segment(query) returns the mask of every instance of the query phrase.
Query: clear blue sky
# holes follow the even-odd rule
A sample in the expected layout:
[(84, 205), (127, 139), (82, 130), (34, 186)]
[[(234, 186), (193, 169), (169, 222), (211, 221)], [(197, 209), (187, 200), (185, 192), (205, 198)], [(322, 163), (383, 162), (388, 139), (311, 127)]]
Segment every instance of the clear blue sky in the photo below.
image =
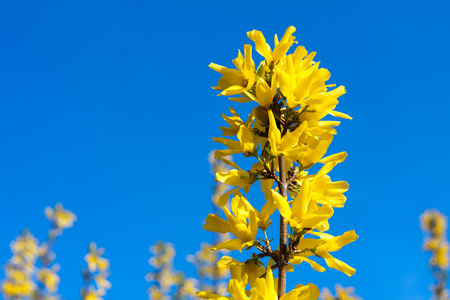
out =
[(221, 116), (232, 103), (212, 90), (219, 76), (207, 67), (211, 61), (228, 66), (248, 40), (245, 32), (255, 29), (263, 31), (270, 42), (275, 33), (281, 35), (289, 25), (297, 26), (296, 39), (310, 51), (317, 51), (316, 59), (332, 72), (331, 82), (348, 88), (337, 109), (355, 117), (340, 126), (329, 153), (348, 151), (349, 158), (331, 173), (332, 179), (350, 182), (346, 208), (337, 209), (331, 221), (331, 233), (337, 235), (354, 228), (361, 238), (337, 253), (336, 257), (356, 268), (356, 275), (350, 278), (333, 269), (319, 274), (305, 265), (298, 268), (295, 277), (289, 277), (289, 284), (312, 282), (320, 286), (333, 287), (335, 283), (355, 286), (358, 294), (367, 299), (393, 299), (424, 300), (430, 297), (428, 287), (432, 280), (426, 269), (427, 255), (420, 251), (422, 240), (418, 217), (427, 208), (436, 207), (449, 216), (448, 184), (450, 163), (448, 159), (450, 101), (447, 91), (450, 80), (450, 5), (448, 1), (195, 1), (1, 1), (0, 6), (0, 202), (0, 264), (10, 258), (9, 242), (26, 226), (39, 239), (44, 240), (48, 225), (43, 212), (45, 207), (60, 202), (78, 216), (78, 221), (57, 242), (55, 250), (61, 269), (60, 293), (67, 299), (78, 299), (84, 257), (89, 241), (97, 241), (111, 261), (113, 288), (105, 299), (146, 299), (144, 275), (150, 270), (148, 247), (160, 239), (174, 243), (177, 249), (176, 266), (192, 275), (193, 270), (185, 261), (185, 256), (196, 252), (201, 242), (212, 237), (200, 227), (211, 208), (209, 197), (213, 181), (207, 160), (208, 151), (216, 147), (210, 137), (220, 135)]

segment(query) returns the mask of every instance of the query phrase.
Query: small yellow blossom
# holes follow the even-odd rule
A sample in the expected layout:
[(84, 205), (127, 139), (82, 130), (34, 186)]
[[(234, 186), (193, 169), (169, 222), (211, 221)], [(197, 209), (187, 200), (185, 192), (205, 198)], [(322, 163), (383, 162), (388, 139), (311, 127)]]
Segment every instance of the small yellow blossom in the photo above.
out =
[(85, 256), (85, 260), (87, 264), (88, 268), (83, 270), (83, 276), (85, 281), (85, 285), (81, 290), (82, 300), (102, 300), (101, 296), (106, 296), (107, 290), (111, 288), (111, 283), (106, 279), (109, 275), (109, 262), (110, 261), (100, 256), (104, 254), (104, 249), (96, 247), (98, 246), (92, 241), (89, 246), (89, 253)]
[(56, 225), (58, 229), (63, 229), (70, 228), (72, 227), (75, 220), (76, 220), (76, 216), (69, 210), (65, 210), (61, 204), (56, 204), (54, 209), (50, 207), (46, 207), (45, 212), (46, 217)]
[(237, 137), (239, 141), (237, 141), (225, 138), (213, 138), (214, 142), (218, 142), (223, 144), (229, 148), (228, 150), (215, 150), (215, 157), (216, 159), (221, 157), (239, 153), (243, 153), (246, 155), (250, 155), (255, 151), (255, 147), (253, 135), (252, 131), (247, 127), (245, 125), (241, 125), (237, 133)]
[(222, 207), (226, 217), (227, 221), (213, 214), (207, 215), (206, 224), (202, 227), (206, 230), (221, 233), (232, 232), (236, 238), (224, 242), (213, 247), (214, 250), (220, 249), (235, 250), (241, 250), (246, 247), (252, 246), (255, 240), (258, 229), (257, 213), (259, 214), (248, 202), (244, 197), (238, 195), (232, 199), (232, 214), (227, 207)]
[(103, 247), (98, 249), (97, 248), (95, 243), (91, 243), (89, 249), (90, 247), (90, 249), (89, 253), (85, 256), (85, 260), (88, 265), (88, 268), (90, 272), (100, 271), (101, 272), (107, 270), (109, 267), (109, 260), (106, 259), (100, 256), (104, 253)]
[(287, 132), (282, 138), (280, 130), (277, 127), (273, 112), (269, 110), (269, 119), (270, 123), (269, 132), (269, 138), (271, 149), (272, 155), (277, 156), (284, 154), (288, 157), (296, 158), (299, 154), (299, 153), (307, 151), (307, 148), (302, 145), (298, 145), (299, 139), (303, 133), (307, 125), (307, 122), (303, 122), (301, 126), (292, 132)]
[(336, 296), (333, 296), (329, 289), (325, 287), (322, 291), (320, 299), (324, 300), (361, 300), (363, 299), (354, 294), (354, 288), (352, 287), (343, 288), (341, 285), (337, 284), (335, 288), (336, 292)]
[(38, 257), (39, 251), (38, 242), (28, 230), (24, 230), (21, 235), (11, 242), (10, 247), (13, 253), (13, 257), (8, 262), (5, 267), (5, 278), (1, 283), (1, 290), (4, 297), (6, 299), (26, 298), (32, 295), (36, 289), (36, 285), (33, 278), (34, 276), (35, 263)]
[(38, 279), (45, 287), (47, 289), (51, 292), (55, 292), (57, 291), (60, 280), (59, 276), (56, 274), (55, 270), (44, 268), (39, 271), (37, 277)]
[(316, 271), (323, 272), (325, 269), (307, 257), (314, 255), (324, 258), (325, 262), (329, 267), (340, 271), (350, 276), (355, 274), (355, 269), (330, 255), (329, 252), (337, 251), (349, 243), (355, 241), (358, 237), (353, 230), (344, 233), (343, 235), (335, 237), (329, 234), (311, 231), (310, 233), (319, 236), (321, 239), (305, 238), (301, 240), (298, 248), (303, 249), (303, 253), (296, 254), (289, 262), (293, 264), (299, 264), (304, 261), (308, 262)]
[(291, 291), (280, 298), (278, 298), (276, 286), (276, 280), (274, 279), (272, 270), (270, 264), (267, 268), (265, 277), (255, 279), (253, 287), (247, 292), (245, 288), (247, 284), (247, 275), (244, 275), (243, 280), (232, 278), (229, 283), (228, 290), (230, 297), (225, 297), (212, 293), (201, 291), (197, 293), (198, 298), (209, 299), (248, 300), (258, 300), (262, 299), (273, 300), (317, 300), (319, 296), (319, 289), (314, 284), (302, 285), (298, 285)]
[(252, 49), (251, 45), (244, 45), (244, 52), (245, 58), (239, 50), (238, 56), (233, 62), (238, 69), (231, 69), (212, 63), (208, 66), (212, 69), (222, 74), (217, 86), (212, 89), (223, 91), (218, 95), (236, 95), (242, 93), (246, 90), (251, 88), (255, 81), (255, 65), (252, 58)]
[(300, 192), (292, 203), (292, 210), (289, 205), (286, 197), (282, 197), (278, 192), (271, 190), (278, 209), (280, 213), (286, 220), (292, 228), (296, 228), (297, 230), (304, 229), (312, 229), (327, 230), (328, 228), (319, 227), (321, 223), (329, 219), (333, 214), (333, 208), (329, 205), (318, 206), (311, 199), (311, 190), (308, 180), (304, 180), (302, 184)]
[(294, 26), (290, 26), (285, 32), (280, 42), (275, 35), (275, 47), (272, 52), (271, 47), (267, 44), (264, 36), (261, 31), (255, 30), (248, 32), (247, 35), (255, 44), (255, 50), (264, 57), (267, 65), (277, 64), (280, 59), (285, 56), (290, 47), (294, 44), (295, 37), (291, 35), (297, 30)]
[(223, 256), (217, 263), (218, 267), (225, 270), (230, 270), (231, 276), (234, 279), (238, 279), (242, 281), (246, 275), (251, 286), (254, 286), (256, 279), (259, 278), (265, 274), (266, 270), (264, 267), (262, 267), (258, 260), (253, 260), (251, 259), (245, 262), (241, 262), (231, 257), (227, 256)]

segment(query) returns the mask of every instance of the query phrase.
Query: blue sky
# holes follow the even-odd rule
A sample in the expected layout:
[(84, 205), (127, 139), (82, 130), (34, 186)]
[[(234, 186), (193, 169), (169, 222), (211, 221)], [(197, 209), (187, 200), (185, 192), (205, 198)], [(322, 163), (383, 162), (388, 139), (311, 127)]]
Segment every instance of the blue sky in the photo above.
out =
[(113, 288), (104, 299), (146, 299), (144, 275), (150, 270), (148, 247), (161, 239), (174, 243), (177, 249), (176, 266), (192, 276), (193, 270), (185, 261), (185, 256), (196, 252), (201, 242), (213, 237), (200, 226), (212, 207), (209, 200), (213, 180), (207, 160), (208, 152), (217, 147), (210, 137), (220, 135), (221, 117), (233, 103), (211, 91), (220, 76), (206, 66), (212, 62), (231, 67), (231, 61), (248, 41), (246, 31), (260, 29), (270, 41), (275, 33), (282, 34), (289, 25), (295, 25), (297, 40), (310, 51), (317, 51), (316, 59), (333, 74), (329, 82), (345, 85), (347, 92), (337, 108), (355, 118), (342, 123), (329, 153), (348, 151), (349, 158), (331, 173), (333, 180), (347, 180), (350, 184), (346, 207), (336, 211), (331, 221), (330, 233), (337, 235), (354, 228), (360, 239), (335, 255), (358, 270), (351, 279), (334, 269), (318, 274), (303, 265), (288, 280), (291, 287), (298, 283), (312, 282), (320, 286), (333, 287), (335, 283), (355, 286), (358, 294), (366, 299), (428, 299), (431, 278), (426, 269), (427, 255), (420, 251), (422, 239), (418, 218), (425, 209), (437, 207), (448, 216), (450, 209), (447, 193), (449, 130), (447, 114), (450, 108), (447, 86), (449, 81), (450, 5), (447, 1), (177, 1), (1, 1), (0, 6), (0, 140), (0, 263), (10, 258), (9, 242), (26, 226), (39, 239), (44, 240), (48, 225), (43, 212), (45, 207), (59, 202), (79, 216), (75, 226), (64, 233), (55, 246), (61, 277), (60, 291), (65, 299), (77, 299), (82, 282), (80, 272), (89, 241), (95, 241), (107, 250), (105, 256), (111, 260)]

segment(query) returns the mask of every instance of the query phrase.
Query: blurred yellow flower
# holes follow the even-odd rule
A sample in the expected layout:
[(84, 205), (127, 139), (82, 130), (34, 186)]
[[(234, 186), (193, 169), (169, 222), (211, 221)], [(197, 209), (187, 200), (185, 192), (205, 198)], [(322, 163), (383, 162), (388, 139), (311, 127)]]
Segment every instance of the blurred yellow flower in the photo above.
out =
[(74, 221), (76, 221), (76, 216), (69, 210), (65, 210), (62, 205), (62, 204), (57, 203), (59, 204), (56, 204), (54, 209), (50, 207), (46, 207), (45, 210), (45, 214), (47, 218), (55, 224), (58, 229), (64, 229), (69, 228), (73, 226)]

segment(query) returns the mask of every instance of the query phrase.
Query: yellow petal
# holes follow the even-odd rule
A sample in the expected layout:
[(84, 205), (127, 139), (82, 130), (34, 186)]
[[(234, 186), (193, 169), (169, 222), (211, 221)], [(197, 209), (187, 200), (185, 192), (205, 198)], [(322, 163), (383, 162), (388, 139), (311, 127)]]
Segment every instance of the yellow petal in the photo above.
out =
[(295, 39), (292, 35), (296, 30), (295, 26), (290, 26), (285, 32), (284, 36), (282, 38), (275, 48), (272, 54), (273, 58), (272, 58), (274, 62), (277, 62), (281, 57), (285, 55), (294, 42), (294, 38)]
[(213, 250), (225, 249), (230, 250), (240, 250), (243, 243), (242, 243), (240, 239), (233, 239), (226, 241), (211, 248)]
[(341, 112), (335, 111), (330, 111), (329, 114), (335, 117), (340, 117), (346, 119), (353, 119), (353, 118), (346, 114)]
[(226, 159), (222, 157), (219, 159), (226, 164), (239, 170), (243, 170), (237, 165), (238, 164), (234, 162)]
[(340, 163), (344, 161), (348, 155), (346, 152), (340, 152), (326, 157), (321, 159), (319, 162), (325, 164), (329, 162), (336, 162)]
[(250, 211), (249, 216), (249, 229), (251, 236), (251, 240), (255, 241), (254, 240), (257, 234), (258, 228), (258, 224), (256, 215), (255, 211)]
[(234, 150), (239, 150), (241, 147), (241, 143), (238, 141), (233, 140), (225, 138), (211, 138), (216, 142), (221, 143), (228, 147), (229, 149)]
[(240, 130), (238, 131), (237, 136), (240, 142), (240, 149), (245, 153), (251, 153), (253, 152), (255, 147), (253, 134), (249, 128), (245, 126), (241, 126)]
[(271, 192), (274, 199), (277, 207), (280, 213), (284, 218), (288, 220), (291, 219), (292, 215), (291, 209), (287, 201), (287, 197), (284, 197), (277, 192), (273, 190)]
[(301, 218), (307, 213), (310, 200), (310, 191), (309, 180), (305, 178), (302, 182), (300, 192), (294, 200), (292, 204), (292, 212), (295, 217)]
[(269, 117), (269, 140), (271, 148), (271, 151), (274, 156), (277, 156), (281, 154), (277, 149), (281, 139), (281, 133), (277, 127), (275, 119), (272, 111), (270, 109), (268, 113)]
[(324, 272), (325, 270), (325, 268), (324, 268), (314, 261), (306, 257), (302, 256), (298, 256), (296, 255), (290, 260), (288, 261), (291, 263), (297, 265), (303, 262), (304, 261), (310, 264), (313, 269), (319, 272)]
[(331, 268), (338, 270), (344, 273), (349, 277), (355, 274), (356, 270), (345, 263), (333, 257), (328, 253), (321, 254), (321, 255), (325, 260), (326, 264)]
[(207, 299), (218, 299), (223, 298), (225, 297), (216, 294), (204, 291), (199, 291), (195, 294), (200, 298)]
[(206, 219), (206, 224), (202, 226), (205, 230), (214, 232), (223, 233), (231, 232), (231, 230), (230, 223), (221, 218), (216, 215), (210, 213)]
[(265, 39), (261, 31), (253, 30), (249, 32), (247, 32), (247, 34), (248, 38), (252, 40), (255, 44), (255, 50), (263, 56), (268, 62), (272, 61), (272, 52), (270, 46), (267, 44)]
[(300, 137), (304, 131), (307, 126), (307, 122), (305, 120), (301, 125), (292, 132), (287, 133), (284, 137), (281, 138), (280, 144), (279, 148), (281, 151), (293, 148), (298, 144)]
[[(259, 79), (256, 86), (256, 96), (255, 101), (259, 103), (262, 107), (267, 108), (269, 108), (272, 103), (273, 103), (273, 99), (277, 91), (275, 85), (275, 89), (269, 87), (267, 83), (264, 79), (260, 78)], [(272, 79), (272, 85), (277, 84), (275, 80), (277, 79)], [(273, 78), (276, 78), (276, 76), (273, 76)]]
[(225, 206), (228, 201), (229, 198), (232, 193), (234, 194), (232, 195), (242, 194), (239, 191), (239, 187), (237, 187), (225, 193), (221, 196), (219, 197), (218, 204), (221, 207)]
[(320, 294), (319, 288), (315, 285), (311, 283), (310, 282), (307, 286), (309, 290), (309, 293), (307, 294), (300, 294), (297, 300), (316, 300), (319, 298)]
[(328, 252), (337, 251), (341, 249), (344, 246), (358, 239), (358, 235), (356, 234), (354, 230), (352, 230), (346, 232), (340, 236), (335, 237), (328, 240), (324, 245), (320, 246), (320, 250), (323, 250)]

